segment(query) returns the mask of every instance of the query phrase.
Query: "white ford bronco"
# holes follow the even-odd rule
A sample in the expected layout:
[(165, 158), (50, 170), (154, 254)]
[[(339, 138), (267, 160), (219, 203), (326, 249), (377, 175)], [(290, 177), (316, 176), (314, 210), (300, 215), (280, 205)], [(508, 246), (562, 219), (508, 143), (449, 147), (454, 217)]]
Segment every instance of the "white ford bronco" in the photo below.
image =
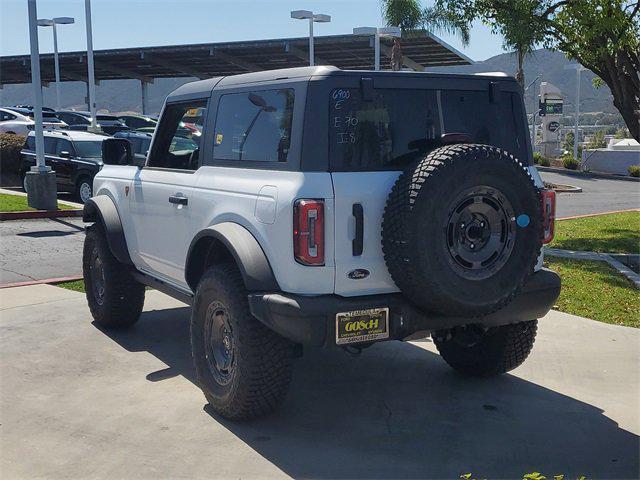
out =
[(144, 165), (135, 161), (128, 139), (112, 138), (103, 142), (103, 169), (94, 177), (94, 197), (85, 204), (84, 219), (88, 224), (83, 259), (86, 294), (95, 323), (108, 329), (134, 325), (142, 311), (147, 285), (192, 306), (190, 333), (197, 380), (212, 408), (229, 419), (256, 417), (274, 409), (284, 396), (291, 378), (293, 359), (309, 347), (342, 348), (356, 353), (376, 342), (432, 336), (443, 359), (459, 372), (480, 376), (502, 374), (522, 364), (533, 346), (538, 319), (549, 311), (560, 291), (560, 277), (542, 267), (542, 245), (553, 239), (555, 193), (545, 190), (533, 162), (521, 90), (513, 78), (502, 75), (467, 75), (391, 72), (345, 71), (332, 67), (303, 67), (208, 79), (181, 86), (167, 98)]

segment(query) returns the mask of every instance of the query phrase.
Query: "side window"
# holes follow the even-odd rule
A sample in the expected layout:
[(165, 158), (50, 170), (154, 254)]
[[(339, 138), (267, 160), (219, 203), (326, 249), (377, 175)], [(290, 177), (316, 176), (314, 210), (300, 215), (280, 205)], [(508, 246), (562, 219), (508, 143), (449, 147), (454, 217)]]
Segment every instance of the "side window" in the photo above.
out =
[(0, 112), (0, 121), (6, 121), (15, 120), (16, 118), (16, 116), (6, 112)]
[(187, 170), (196, 170), (199, 165), (199, 152), (203, 126), (203, 120), (206, 116), (206, 100), (194, 101), (167, 105), (157, 128), (156, 139), (147, 166), (152, 167), (167, 168)]
[(294, 99), (294, 89), (271, 90), (227, 94), (221, 96), (219, 104), (214, 135), (214, 146), (213, 155), (215, 160), (286, 162), (290, 146)]
[(55, 154), (56, 156), (60, 156), (61, 152), (65, 151), (72, 155), (74, 154), (74, 149), (72, 144), (69, 140), (60, 138), (57, 141)]
[(146, 138), (141, 140), (141, 148), (140, 153), (144, 155), (146, 155), (149, 149), (151, 143), (151, 139), (150, 138)]
[(132, 152), (135, 154), (140, 153), (140, 149), (141, 141), (139, 138), (133, 137), (129, 137), (127, 138), (131, 144), (132, 148)]
[(44, 146), (45, 154), (53, 155), (56, 153), (56, 149), (57, 139), (56, 137), (45, 136), (44, 139)]

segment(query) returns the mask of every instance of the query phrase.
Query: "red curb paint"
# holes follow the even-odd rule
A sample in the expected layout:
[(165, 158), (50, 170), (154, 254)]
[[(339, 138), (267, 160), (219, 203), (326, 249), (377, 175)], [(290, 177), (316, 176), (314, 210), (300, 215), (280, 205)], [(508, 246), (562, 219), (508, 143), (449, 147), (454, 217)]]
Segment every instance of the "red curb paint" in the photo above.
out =
[(35, 280), (31, 281), (19, 282), (4, 284), (0, 285), (0, 289), (16, 287), (23, 286), (29, 286), (41, 284), (54, 284), (67, 282), (81, 280), (83, 279), (83, 276), (69, 276), (65, 277), (58, 277), (41, 280)]
[(588, 214), (573, 216), (566, 217), (556, 218), (557, 221), (566, 220), (576, 219), (590, 217), (605, 215), (610, 214), (629, 212), (636, 211), (640, 211), (640, 209), (635, 208), (633, 209), (621, 210), (604, 212), (600, 213)]
[(26, 219), (49, 218), (76, 217), (81, 217), (84, 210), (78, 209), (76, 210), (63, 210), (47, 211), (43, 210), (8, 212), (0, 212), (0, 221), (4, 221)]

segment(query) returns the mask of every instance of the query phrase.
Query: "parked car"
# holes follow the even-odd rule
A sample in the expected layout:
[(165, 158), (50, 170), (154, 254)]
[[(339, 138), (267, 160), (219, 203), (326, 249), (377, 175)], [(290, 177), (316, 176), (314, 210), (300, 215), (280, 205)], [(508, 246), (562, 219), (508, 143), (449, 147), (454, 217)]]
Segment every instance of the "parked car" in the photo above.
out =
[[(106, 136), (86, 132), (65, 130), (66, 131), (44, 131), (45, 162), (56, 174), (58, 192), (72, 192), (81, 203), (86, 203), (93, 194), (93, 179), (102, 167), (102, 143)], [(25, 175), (30, 168), (36, 165), (35, 152), (35, 132), (30, 132), (27, 138), (25, 146), (21, 153), (23, 160), (20, 173), (22, 178), (24, 191), (26, 191)]]
[(152, 133), (147, 133), (136, 131), (123, 131), (117, 132), (113, 135), (116, 138), (127, 138), (131, 144), (132, 152), (136, 161), (136, 165), (143, 166), (145, 162), (151, 141), (152, 137)]
[[(15, 134), (25, 136), (35, 127), (35, 122), (33, 119), (33, 110), (25, 107), (6, 107), (0, 109), (0, 133), (4, 133)], [(58, 129), (67, 128), (68, 125), (57, 117), (53, 112), (43, 110), (43, 124), (44, 128)]]
[(152, 128), (154, 129), (157, 124), (157, 120), (149, 116), (130, 114), (125, 114), (123, 115), (118, 115), (118, 119), (126, 125), (131, 129), (136, 130), (143, 128)]
[[(119, 137), (104, 140), (104, 169), (95, 177), (95, 188), (101, 192), (84, 206), (84, 221), (89, 223), (82, 262), (89, 309), (101, 328), (122, 328), (136, 323), (143, 308), (146, 284), (191, 305), (190, 341), (197, 382), (213, 410), (232, 419), (256, 417), (271, 411), (282, 401), (290, 383), (294, 357), (311, 348), (342, 348), (355, 354), (377, 342), (430, 336), (445, 362), (466, 375), (484, 377), (502, 374), (523, 364), (533, 347), (539, 318), (547, 314), (560, 293), (560, 276), (544, 268), (542, 246), (553, 239), (555, 192), (546, 190), (533, 162), (521, 88), (512, 76), (346, 71), (331, 67), (303, 67), (214, 78), (181, 86), (168, 96), (144, 168), (136, 168), (128, 143)], [(195, 108), (201, 111), (203, 134), (188, 147), (175, 132)], [(368, 402), (366, 392), (356, 403)]]
[[(86, 131), (91, 123), (91, 113), (84, 111), (56, 111), (57, 116), (68, 124), (71, 130), (75, 130)], [(108, 114), (96, 114), (96, 120), (97, 124), (105, 134), (112, 135), (119, 131), (129, 130), (129, 128), (121, 121), (116, 116)]]

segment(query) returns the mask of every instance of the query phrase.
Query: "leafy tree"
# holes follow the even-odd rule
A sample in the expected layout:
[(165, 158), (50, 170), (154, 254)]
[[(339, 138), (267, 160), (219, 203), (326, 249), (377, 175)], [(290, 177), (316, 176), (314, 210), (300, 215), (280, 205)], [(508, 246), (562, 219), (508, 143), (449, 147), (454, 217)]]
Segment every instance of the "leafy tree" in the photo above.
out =
[(594, 133), (587, 146), (587, 148), (591, 149), (604, 148), (608, 145), (605, 139), (605, 130), (599, 130)]
[(564, 150), (569, 151), (573, 151), (574, 137), (574, 131), (570, 131), (565, 134), (564, 140), (562, 145)]
[(621, 127), (615, 132), (614, 137), (614, 138), (618, 139), (622, 139), (630, 137), (629, 136), (629, 132), (627, 128)]
[[(500, 32), (516, 32), (525, 23), (527, 30), (539, 32), (542, 44), (546, 47), (559, 50), (595, 73), (611, 89), (614, 105), (622, 116), (633, 138), (640, 140), (640, 2), (631, 0), (437, 0), (436, 7), (449, 13), (469, 25), (476, 19), (481, 19)], [(530, 8), (530, 14), (526, 14), (526, 8)]]

